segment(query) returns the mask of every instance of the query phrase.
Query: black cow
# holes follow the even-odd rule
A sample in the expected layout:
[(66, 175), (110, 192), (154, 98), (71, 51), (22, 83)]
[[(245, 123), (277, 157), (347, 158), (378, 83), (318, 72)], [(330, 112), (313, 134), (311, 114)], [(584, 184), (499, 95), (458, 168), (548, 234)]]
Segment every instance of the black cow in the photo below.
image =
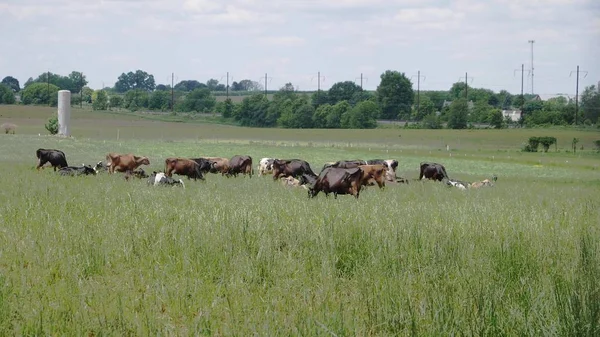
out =
[(35, 169), (39, 170), (44, 165), (49, 162), (56, 172), (57, 167), (59, 168), (68, 167), (66, 156), (62, 151), (54, 149), (38, 149), (36, 152), (36, 156), (38, 160), (38, 163)]
[(181, 186), (184, 188), (186, 188), (182, 179), (172, 179), (174, 178), (168, 176), (163, 172), (158, 172), (154, 171), (150, 176), (147, 182), (148, 185), (158, 186), (159, 185), (167, 185), (171, 186), (176, 185)]
[(327, 168), (333, 167), (334, 168), (346, 168), (346, 169), (358, 167), (358, 166), (367, 164), (367, 162), (363, 160), (341, 160), (334, 163), (328, 163), (323, 166), (322, 171)]
[(302, 160), (296, 159), (278, 160), (278, 159), (273, 162), (273, 180), (277, 180), (278, 178), (283, 177), (291, 176), (297, 178), (305, 174), (315, 177), (317, 176), (312, 170), (308, 162)]
[(58, 173), (62, 176), (70, 176), (91, 175), (96, 175), (97, 173), (96, 169), (89, 165), (85, 165), (83, 163), (81, 167), (69, 166), (59, 169)]
[(424, 177), (433, 180), (442, 181), (445, 179), (450, 180), (443, 165), (437, 163), (423, 162), (420, 165), (420, 170), (419, 181)]
[(229, 169), (227, 175), (232, 175), (236, 177), (240, 173), (244, 174), (244, 175), (248, 174), (251, 179), (252, 175), (252, 157), (245, 155), (234, 155), (229, 161)]
[(124, 177), (124, 179), (128, 181), (130, 179), (133, 177), (141, 179), (145, 178), (149, 178), (149, 176), (142, 168), (138, 168), (138, 169), (131, 171), (126, 171)]
[(200, 172), (204, 173), (208, 173), (211, 170), (212, 166), (212, 162), (205, 158), (189, 158), (192, 160), (196, 162), (199, 166)]
[(361, 188), (361, 181), (363, 173), (360, 168), (356, 167), (356, 168), (347, 169), (341, 168), (327, 168), (321, 172), (313, 186), (309, 187), (308, 194), (309, 198), (314, 198), (319, 192), (323, 191), (327, 197), (331, 192), (337, 200), (337, 194), (349, 194), (353, 195), (358, 199)]

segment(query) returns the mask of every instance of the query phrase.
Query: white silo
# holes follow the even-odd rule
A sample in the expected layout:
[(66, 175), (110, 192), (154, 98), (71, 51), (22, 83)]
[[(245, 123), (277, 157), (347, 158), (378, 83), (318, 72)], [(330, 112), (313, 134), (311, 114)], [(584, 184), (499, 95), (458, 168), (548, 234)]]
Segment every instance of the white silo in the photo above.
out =
[(68, 90), (59, 90), (58, 93), (58, 116), (59, 130), (59, 134), (66, 137), (70, 137), (70, 129), (71, 99), (71, 92)]

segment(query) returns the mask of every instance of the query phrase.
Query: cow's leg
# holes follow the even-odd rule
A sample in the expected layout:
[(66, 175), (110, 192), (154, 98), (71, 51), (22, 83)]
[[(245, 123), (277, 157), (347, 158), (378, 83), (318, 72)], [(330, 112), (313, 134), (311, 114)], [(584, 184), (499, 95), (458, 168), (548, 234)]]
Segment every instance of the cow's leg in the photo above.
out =
[(47, 163), (47, 161), (42, 161), (42, 159), (38, 159), (38, 165), (36, 167), (37, 170), (43, 169), (43, 165)]

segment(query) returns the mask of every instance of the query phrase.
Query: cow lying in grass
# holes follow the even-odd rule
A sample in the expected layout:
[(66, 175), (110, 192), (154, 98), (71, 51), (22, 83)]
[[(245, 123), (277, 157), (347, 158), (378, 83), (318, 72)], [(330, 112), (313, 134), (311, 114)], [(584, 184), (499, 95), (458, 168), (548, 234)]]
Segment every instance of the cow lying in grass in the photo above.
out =
[(59, 169), (58, 173), (62, 176), (70, 176), (91, 175), (96, 175), (97, 173), (96, 169), (92, 167), (89, 165), (82, 164), (82, 166), (81, 167), (69, 166)]
[(161, 185), (167, 185), (171, 186), (176, 185), (182, 186), (184, 189), (185, 187), (184, 183), (182, 179), (174, 179), (168, 176), (163, 172), (158, 172), (154, 171), (150, 176), (147, 182), (149, 186), (150, 185), (156, 186)]
[(497, 177), (494, 175), (491, 182), (489, 179), (487, 179), (471, 183), (464, 182), (458, 180), (448, 179), (446, 183), (449, 186), (455, 187), (461, 190), (473, 189), (477, 189), (483, 187), (493, 187), (494, 185), (492, 181), (497, 181)]

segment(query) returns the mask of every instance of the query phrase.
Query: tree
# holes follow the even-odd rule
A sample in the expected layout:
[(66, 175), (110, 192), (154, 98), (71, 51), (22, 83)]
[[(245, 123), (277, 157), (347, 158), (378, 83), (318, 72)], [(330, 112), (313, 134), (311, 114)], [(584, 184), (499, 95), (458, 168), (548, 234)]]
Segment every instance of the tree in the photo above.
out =
[(362, 88), (353, 82), (351, 81), (346, 81), (342, 82), (338, 82), (332, 85), (328, 92), (329, 104), (336, 104), (337, 102), (345, 100), (350, 102), (356, 93), (362, 92)]
[(226, 100), (217, 104), (216, 110), (221, 114), (223, 118), (230, 118), (232, 117), (235, 106), (231, 98), (226, 98)]
[(440, 118), (436, 113), (432, 113), (427, 115), (423, 118), (423, 119), (421, 123), (422, 126), (428, 129), (441, 129), (443, 128), (441, 119)]
[(219, 84), (215, 86), (214, 91), (218, 92), (222, 92), (226, 91), (226, 86), (223, 84)]
[(105, 91), (104, 90), (100, 90), (95, 92), (95, 99), (93, 99), (92, 108), (94, 110), (106, 110), (108, 107), (108, 97)]
[(82, 89), (82, 88), (88, 84), (88, 82), (86, 78), (82, 73), (83, 72), (72, 71), (68, 76), (70, 83), (71, 81), (69, 90), (73, 93), (79, 93)]
[(169, 85), (160, 84), (156, 86), (155, 90), (160, 91), (167, 91), (171, 89)]
[(209, 90), (211, 91), (215, 91), (215, 89), (219, 83), (219, 81), (215, 79), (209, 79), (206, 84)]
[(170, 105), (171, 96), (168, 91), (160, 91), (158, 90), (151, 93), (149, 99), (148, 104), (148, 108), (152, 110), (157, 110), (164, 111), (168, 109)]
[(377, 117), (379, 116), (380, 112), (379, 106), (375, 102), (371, 101), (365, 101), (359, 103), (354, 107), (350, 110), (344, 113), (341, 118), (341, 124), (342, 128), (363, 129), (375, 128), (377, 125)]
[(268, 114), (269, 104), (269, 100), (262, 94), (255, 94), (250, 96), (245, 97), (240, 105), (235, 109), (234, 116), (235, 120), (240, 122), (240, 125), (245, 126), (252, 126), (259, 127), (268, 126), (266, 120)]
[(463, 98), (455, 99), (450, 106), (448, 113), (448, 128), (455, 129), (464, 129), (467, 127), (468, 115), (468, 105), (467, 100)]
[(377, 89), (377, 99), (381, 108), (381, 117), (385, 119), (396, 119), (401, 115), (406, 115), (410, 114), (411, 109), (414, 99), (412, 85), (411, 81), (406, 77), (404, 73), (400, 73), (396, 71), (388, 70), (381, 75), (381, 81)]
[[(498, 104), (494, 106), (505, 110), (511, 108), (513, 101), (513, 97), (509, 92), (505, 90), (501, 90), (498, 94), (494, 95), (497, 97)], [(520, 104), (518, 107), (520, 108)]]
[(327, 128), (342, 128), (341, 122), (342, 116), (348, 111), (352, 108), (348, 101), (340, 101), (332, 107), (332, 109), (326, 118), (326, 122)]
[(82, 90), (83, 101), (88, 103), (92, 103), (92, 95), (94, 92), (94, 90), (88, 87), (84, 87)]
[(492, 106), (488, 104), (487, 100), (480, 100), (476, 101), (472, 110), (469, 116), (468, 121), (474, 123), (485, 123), (488, 119), (492, 110), (493, 110)]
[(207, 88), (207, 86), (206, 85), (195, 80), (184, 80), (174, 85), (174, 90), (189, 92), (190, 92), (196, 89)]
[(183, 101), (178, 104), (177, 110), (180, 111), (189, 112), (193, 111), (200, 112), (210, 112), (214, 108), (216, 104), (216, 100), (208, 88), (203, 88), (201, 89), (196, 89), (185, 96)]
[(34, 83), (35, 83), (32, 77), (29, 77), (27, 81), (25, 83), (23, 87), (24, 88)]
[(12, 88), (4, 84), (0, 84), (0, 104), (14, 104), (15, 102), (15, 96), (13, 91)]
[(316, 128), (327, 128), (327, 118), (333, 111), (333, 106), (329, 104), (324, 104), (317, 107), (315, 112), (313, 115), (313, 126)]
[(415, 109), (413, 113), (413, 119), (417, 121), (421, 121), (426, 116), (433, 114), (436, 110), (433, 102), (429, 97), (425, 95), (425, 96), (421, 97), (420, 100), (418, 112), (416, 109), (416, 105), (415, 104)]
[(11, 76), (6, 76), (1, 82), (1, 84), (3, 84), (7, 86), (14, 92), (18, 92), (22, 89), (20, 89), (19, 81), (15, 78)]
[(123, 99), (121, 96), (117, 95), (112, 95), (110, 98), (109, 103), (109, 107), (112, 108), (119, 108), (121, 107), (123, 103)]
[(313, 121), (314, 109), (311, 104), (310, 105), (306, 96), (302, 96), (292, 102), (292, 104), (288, 104), (283, 112), (277, 122), (281, 127), (288, 128), (311, 128), (313, 125)]
[(42, 104), (46, 105), (57, 106), (58, 99), (58, 95), (59, 87), (52, 84), (48, 85), (44, 83), (33, 83), (26, 87), (21, 91), (21, 99), (24, 104)]
[(311, 98), (312, 105), (316, 108), (315, 109), (320, 106), (326, 104), (328, 104), (329, 100), (328, 93), (327, 91), (319, 91), (312, 93)]
[(48, 119), (48, 123), (44, 125), (46, 130), (50, 132), (49, 133), (53, 135), (58, 134), (59, 130), (59, 126), (57, 114), (55, 113), (53, 116)]
[(449, 100), (454, 100), (460, 98), (464, 98), (465, 96), (464, 91), (466, 88), (469, 92), (471, 90), (471, 86), (470, 88), (465, 82), (455, 82), (451, 87), (449, 91)]
[(505, 121), (501, 110), (499, 109), (493, 109), (489, 112), (489, 116), (488, 118), (491, 126), (492, 126), (496, 129), (501, 129), (505, 127), (506, 127)]
[(234, 91), (258, 91), (263, 89), (263, 86), (259, 83), (248, 79), (244, 79), (239, 82), (233, 82), (231, 86), (231, 90)]
[(141, 70), (137, 70), (134, 72), (123, 73), (119, 76), (117, 81), (114, 86), (115, 91), (119, 93), (123, 93), (133, 89), (145, 91), (153, 91), (155, 88), (155, 83), (154, 76), (147, 73), (147, 72)]
[(597, 124), (600, 114), (600, 94), (594, 84), (585, 88), (583, 93), (581, 97), (581, 106), (585, 120), (588, 120), (592, 123)]
[(149, 98), (147, 92), (138, 90), (130, 90), (125, 93), (122, 106), (123, 107), (132, 111), (136, 111), (140, 108), (144, 108), (148, 106)]

